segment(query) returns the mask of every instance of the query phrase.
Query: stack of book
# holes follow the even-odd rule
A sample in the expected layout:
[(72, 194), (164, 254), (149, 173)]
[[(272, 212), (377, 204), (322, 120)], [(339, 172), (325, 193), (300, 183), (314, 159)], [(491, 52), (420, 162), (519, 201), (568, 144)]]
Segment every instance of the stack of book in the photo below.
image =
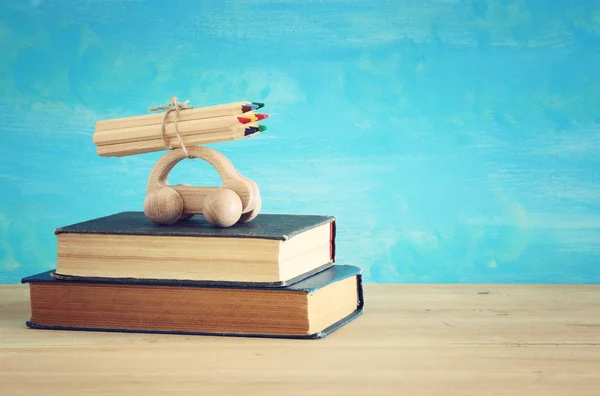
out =
[(27, 326), (37, 329), (107, 331), (297, 338), (322, 338), (356, 318), (363, 311), (363, 293), (360, 267), (336, 264), (336, 218), (329, 216), (286, 214), (259, 214), (252, 222), (237, 224), (228, 228), (211, 227), (201, 215), (167, 227), (152, 224), (142, 212), (122, 212), (62, 227), (55, 229), (58, 244), (56, 268), (24, 278), (22, 282), (30, 285), (31, 316)]

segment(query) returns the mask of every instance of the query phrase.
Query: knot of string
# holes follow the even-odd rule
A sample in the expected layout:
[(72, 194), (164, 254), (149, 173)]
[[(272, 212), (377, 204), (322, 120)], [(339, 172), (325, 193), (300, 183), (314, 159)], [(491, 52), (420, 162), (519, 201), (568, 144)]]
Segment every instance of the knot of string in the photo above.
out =
[(149, 111), (157, 111), (166, 110), (163, 120), (161, 131), (162, 137), (167, 147), (172, 150), (175, 147), (172, 147), (166, 134), (166, 126), (168, 118), (170, 113), (174, 111), (175, 115), (174, 123), (175, 133), (185, 154), (189, 158), (191, 158), (183, 141), (180, 135), (178, 130), (178, 126), (177, 122), (179, 117), (179, 111), (187, 109), (193, 109), (193, 107), (188, 105), (189, 99), (182, 103), (178, 102), (177, 98), (173, 96), (170, 103), (166, 106), (154, 107), (149, 108)]

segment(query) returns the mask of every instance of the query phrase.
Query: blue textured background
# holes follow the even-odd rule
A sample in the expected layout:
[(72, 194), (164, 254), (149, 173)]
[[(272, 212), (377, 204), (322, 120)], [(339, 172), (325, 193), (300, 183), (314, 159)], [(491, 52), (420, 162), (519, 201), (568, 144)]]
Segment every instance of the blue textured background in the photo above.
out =
[[(367, 282), (600, 282), (600, 2), (533, 1), (275, 1), (44, 1), (4, 0), (0, 6), (0, 282), (18, 282), (22, 276), (55, 266), (55, 227), (122, 210), (141, 210), (148, 171), (162, 152), (122, 158), (98, 158), (91, 138), (96, 120), (147, 113), (147, 107), (165, 104), (173, 94), (198, 106), (241, 100), (266, 101), (269, 130), (258, 138), (212, 146), (225, 152), (239, 169), (261, 185), (264, 212), (335, 214), (339, 223), (339, 261), (362, 266)], [(172, 181), (204, 185), (219, 179), (204, 161), (185, 161), (176, 167)]]

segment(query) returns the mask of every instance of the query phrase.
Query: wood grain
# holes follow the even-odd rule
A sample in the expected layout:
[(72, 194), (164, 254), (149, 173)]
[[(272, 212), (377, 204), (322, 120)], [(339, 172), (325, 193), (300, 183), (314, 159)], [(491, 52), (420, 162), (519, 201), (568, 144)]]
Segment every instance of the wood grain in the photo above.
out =
[[(167, 150), (168, 147), (159, 131), (156, 138), (139, 141), (101, 145), (96, 145), (96, 152), (99, 156), (106, 157), (120, 157)], [(259, 132), (249, 135), (245, 134), (246, 129), (250, 126), (257, 126), (256, 124), (250, 125), (249, 124), (238, 127), (233, 127), (228, 130), (217, 132), (209, 132), (201, 131), (194, 134), (181, 136), (184, 145), (188, 147), (213, 143), (219, 143), (233, 141), (257, 136)], [(181, 148), (182, 146), (178, 137), (171, 137), (167, 139), (171, 148)]]
[(181, 395), (216, 394), (270, 395), (534, 395), (600, 395), (600, 286), (464, 285), (367, 285), (365, 289), (366, 312), (355, 321), (323, 340), (313, 341), (45, 331), (28, 330), (23, 323), (29, 316), (27, 285), (0, 286), (0, 387), (2, 396), (52, 394), (68, 395), (95, 394), (161, 395), (171, 392)]
[[(222, 180), (221, 189), (232, 190), (224, 193), (217, 187), (203, 187), (184, 185), (169, 186), (168, 181), (168, 175), (175, 165), (187, 157), (183, 149), (175, 149), (162, 156), (152, 169), (147, 182), (147, 194), (144, 204), (144, 213), (153, 223), (167, 225), (176, 222), (182, 214), (187, 215), (203, 214), (207, 209), (206, 218), (209, 223), (222, 227), (228, 227), (239, 221), (245, 222), (250, 221), (256, 217), (261, 207), (260, 190), (255, 182), (241, 175), (227, 157), (218, 151), (207, 147), (197, 146), (188, 149), (189, 155), (193, 158), (203, 159), (211, 164), (218, 172)], [(165, 193), (159, 191), (166, 188), (173, 189)], [(176, 202), (164, 203), (163, 199), (169, 199)], [(242, 213), (247, 215), (242, 218)], [(205, 207), (207, 200), (209, 205)]]
[[(174, 122), (165, 124), (165, 135), (171, 139), (177, 136), (176, 129), (180, 136), (185, 136), (194, 135), (202, 133), (230, 133), (234, 131), (236, 127), (243, 129), (245, 125), (241, 125), (236, 116), (226, 116), (222, 117), (218, 117), (177, 122), (177, 129)], [(97, 145), (108, 145), (132, 142), (138, 142), (160, 138), (162, 139), (162, 122), (154, 125), (142, 126), (93, 133), (93, 142)]]
[[(216, 117), (223, 117), (244, 114), (242, 106), (252, 102), (246, 101), (223, 104), (186, 109), (179, 112), (179, 115), (173, 112), (167, 116), (167, 123), (174, 123), (176, 119), (182, 122), (191, 121)], [(165, 114), (165, 111), (152, 113), (141, 115), (105, 120), (96, 121), (95, 130), (98, 132), (140, 127), (152, 125), (162, 125)]]

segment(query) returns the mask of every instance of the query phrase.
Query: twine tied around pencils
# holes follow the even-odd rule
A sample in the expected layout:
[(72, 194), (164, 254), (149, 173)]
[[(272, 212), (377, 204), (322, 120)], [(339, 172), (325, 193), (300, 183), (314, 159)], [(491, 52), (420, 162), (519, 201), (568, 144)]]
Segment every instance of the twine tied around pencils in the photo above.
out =
[(170, 143), (168, 138), (166, 135), (166, 125), (168, 118), (169, 114), (174, 111), (176, 114), (174, 123), (175, 131), (177, 137), (181, 145), (181, 147), (188, 158), (192, 158), (188, 152), (186, 147), (179, 133), (178, 128), (177, 122), (179, 115), (179, 111), (187, 109), (193, 109), (193, 106), (188, 105), (189, 99), (182, 103), (178, 102), (177, 98), (173, 96), (170, 103), (166, 106), (154, 107), (149, 108), (149, 111), (155, 111), (166, 110), (163, 120), (161, 131), (162, 137), (164, 141), (166, 146), (170, 149), (174, 149)]

